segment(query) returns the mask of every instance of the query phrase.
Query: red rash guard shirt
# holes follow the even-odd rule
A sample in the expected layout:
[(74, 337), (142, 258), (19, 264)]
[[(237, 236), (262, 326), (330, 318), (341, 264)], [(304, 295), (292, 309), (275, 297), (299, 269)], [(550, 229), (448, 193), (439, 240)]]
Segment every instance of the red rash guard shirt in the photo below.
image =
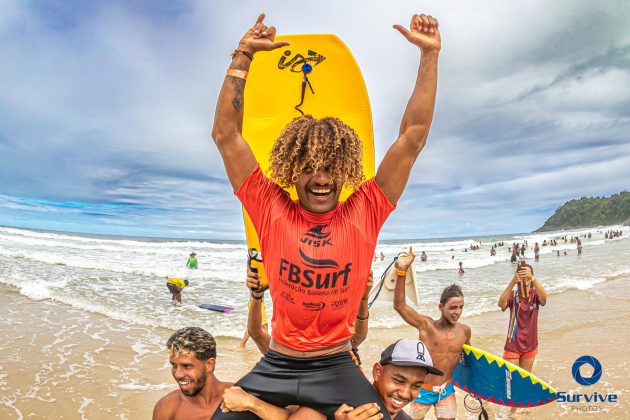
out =
[[(539, 309), (541, 303), (535, 288), (530, 289), (531, 298), (526, 302), (517, 302), (518, 308), (516, 323), (517, 324), (516, 337), (512, 340), (507, 340), (503, 350), (519, 353), (529, 352), (538, 348), (537, 331), (537, 324)], [(512, 319), (515, 306), (514, 293), (511, 293), (508, 299), (508, 308), (510, 308), (510, 319)]]
[(322, 214), (315, 214), (302, 209), (298, 201), (291, 201), (289, 194), (265, 176), (258, 165), (235, 193), (247, 211), (259, 236), (264, 265), (269, 281), (269, 288), (273, 304), (272, 337), (281, 344), (299, 351), (312, 351), (335, 345), (350, 339), (354, 331), (354, 324), (360, 302), (366, 287), (379, 230), (395, 206), (391, 204), (373, 179), (366, 181), (344, 202), (340, 202), (333, 211)]

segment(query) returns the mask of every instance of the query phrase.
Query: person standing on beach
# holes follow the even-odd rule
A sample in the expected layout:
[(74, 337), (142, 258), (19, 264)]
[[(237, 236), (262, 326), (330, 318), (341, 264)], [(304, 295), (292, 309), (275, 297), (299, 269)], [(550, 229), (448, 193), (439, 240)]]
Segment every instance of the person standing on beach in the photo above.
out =
[(576, 243), (577, 251), (578, 255), (581, 255), (582, 251), (582, 243), (578, 236), (577, 238), (576, 236)]
[(187, 268), (192, 269), (197, 269), (198, 267), (198, 263), (195, 252), (191, 252), (191, 253), (187, 261)]
[(460, 275), (462, 275), (466, 272), (465, 271), (463, 268), (463, 262), (460, 261), (459, 264), (459, 269), (458, 271)]
[(538, 349), (537, 327), (539, 308), (546, 304), (547, 294), (540, 282), (534, 276), (532, 267), (521, 260), (515, 274), (499, 298), (498, 305), (503, 311), (510, 307), (510, 319), (503, 358), (531, 373)]
[(534, 247), (534, 251), (535, 261), (539, 261), (540, 249), (540, 248), (537, 241)]
[[(404, 191), (413, 165), (426, 143), (433, 115), (437, 85), (437, 62), (441, 44), (437, 20), (427, 15), (413, 15), (409, 30), (400, 25), (393, 25), (410, 43), (416, 45), (421, 53), (416, 85), (403, 115), (398, 138), (387, 151), (374, 178), (363, 182), (362, 143), (352, 128), (337, 118), (316, 119), (308, 115), (294, 119), (283, 129), (270, 154), (271, 180), (263, 173), (242, 134), (244, 93), (249, 67), (257, 52), (273, 50), (288, 45), (285, 41), (274, 42), (276, 29), (265, 25), (263, 13), (246, 32), (234, 53), (218, 99), (212, 135), (223, 159), (229, 181), (250, 217), (260, 238), (266, 273), (270, 273), (270, 291), (273, 304), (272, 337), (269, 350), (253, 370), (239, 381), (238, 385), (261, 399), (281, 405), (290, 405), (299, 401), (297, 384), (300, 380), (299, 395), (309, 399), (300, 401), (332, 417), (341, 402), (356, 406), (375, 401), (385, 418), (390, 418), (383, 403), (352, 357), (350, 339), (369, 273), (379, 231)], [(324, 247), (300, 240), (313, 232), (327, 236)], [(338, 203), (343, 185), (357, 189), (344, 203)], [(296, 187), (298, 200), (294, 203), (281, 187)], [(240, 414), (224, 413), (218, 410), (212, 418), (241, 418)]]
[(183, 280), (179, 278), (173, 277), (174, 278), (169, 278), (166, 285), (168, 289), (172, 295), (172, 301), (173, 303), (177, 302), (181, 304), (181, 293), (184, 288), (189, 285), (189, 280)]
[(221, 403), (225, 389), (233, 384), (220, 381), (214, 374), (216, 363), (216, 344), (214, 338), (206, 331), (198, 327), (187, 327), (178, 330), (168, 339), (166, 346), (170, 355), (171, 372), (173, 377), (179, 385), (179, 389), (172, 391), (157, 402), (153, 411), (153, 420), (191, 419), (204, 418), (209, 418)]
[(464, 297), (460, 287), (454, 284), (447, 287), (443, 290), (438, 307), (441, 314), (439, 320), (434, 320), (430, 317), (419, 313), (406, 304), (405, 291), (406, 272), (413, 261), (415, 257), (410, 246), (409, 253), (398, 258), (396, 265), (396, 271), (397, 277), (394, 298), (394, 308), (407, 323), (418, 330), (420, 340), (427, 344), (429, 352), (433, 355), (433, 363), (436, 368), (444, 372), (444, 376), (427, 375), (419, 396), (411, 406), (412, 415), (414, 419), (423, 419), (430, 409), (434, 407), (436, 418), (441, 419), (455, 419), (457, 412), (457, 407), (454, 386), (452, 380), (452, 374), (462, 350), (462, 345), (471, 343), (471, 331), (470, 327), (459, 322), (464, 306)]

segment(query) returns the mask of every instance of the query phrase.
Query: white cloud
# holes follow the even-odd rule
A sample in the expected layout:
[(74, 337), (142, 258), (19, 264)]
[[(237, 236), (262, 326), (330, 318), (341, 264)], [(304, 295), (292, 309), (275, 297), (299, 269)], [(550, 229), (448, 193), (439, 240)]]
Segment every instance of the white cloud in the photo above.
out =
[[(110, 225), (136, 232), (187, 232), (226, 237), (241, 235), (240, 208), (225, 178), (223, 165), (210, 136), (214, 107), (230, 52), (263, 7), (280, 33), (336, 33), (349, 45), (363, 71), (372, 104), (378, 163), (396, 136), (402, 112), (413, 86), (420, 54), (390, 26), (395, 23), (407, 24), (412, 13), (426, 10), (440, 20), (443, 46), (440, 62), (438, 102), (430, 139), (412, 174), (409, 188), (383, 233), (392, 237), (414, 230), (422, 236), (456, 235), (468, 231), (531, 230), (544, 221), (543, 210), (576, 196), (617, 192), (630, 175), (627, 167), (630, 87), (630, 9), (618, 2), (578, 3), (533, 1), (521, 4), (487, 0), (473, 3), (324, 1), (315, 3), (243, 1), (237, 6), (223, 2), (157, 2), (149, 10), (128, 2), (82, 3), (70, 8), (62, 3), (40, 4), (4, 0), (0, 17), (0, 42), (3, 46), (3, 64), (0, 68), (0, 193), (7, 197), (94, 203), (125, 200), (148, 207), (126, 214), (127, 219), (76, 219), (71, 226)], [(0, 223), (29, 223), (6, 201), (0, 212)], [(524, 207), (537, 215), (523, 215)], [(488, 219), (490, 208), (497, 217)]]

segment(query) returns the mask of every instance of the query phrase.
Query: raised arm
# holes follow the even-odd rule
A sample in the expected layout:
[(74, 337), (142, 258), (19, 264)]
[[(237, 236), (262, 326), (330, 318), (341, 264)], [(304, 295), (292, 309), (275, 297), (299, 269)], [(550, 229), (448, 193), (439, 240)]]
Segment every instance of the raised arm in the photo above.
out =
[(533, 284), (537, 292), (539, 298), (540, 304), (544, 306), (546, 303), (547, 297), (547, 293), (541, 284), (536, 277), (533, 277)]
[(546, 303), (547, 297), (547, 293), (540, 282), (538, 280), (533, 274), (532, 270), (529, 266), (519, 267), (518, 272), (523, 281), (531, 281), (534, 287), (537, 292), (540, 303), (543, 307)]
[(422, 315), (406, 304), (405, 288), (406, 278), (406, 273), (415, 257), (411, 246), (407, 255), (403, 255), (399, 256), (396, 262), (396, 267), (397, 276), (394, 294), (394, 308), (408, 324), (418, 329), (424, 329), (427, 323), (432, 320), (428, 316)]
[(248, 266), (248, 275), (246, 284), (251, 296), (251, 304), (249, 308), (247, 327), (248, 333), (257, 346), (260, 352), (265, 354), (269, 347), (271, 338), (268, 332), (262, 328), (262, 304), (264, 296), (264, 292), (253, 292), (252, 288), (257, 289), (260, 287), (259, 274), (251, 271)]
[(519, 282), (519, 278), (517, 274), (515, 273), (512, 279), (506, 287), (499, 298), (498, 305), (503, 311), (507, 308), (508, 304), (508, 301), (509, 297), (513, 290), (515, 285)]
[(274, 42), (276, 31), (273, 26), (267, 27), (263, 22), (265, 15), (261, 14), (252, 28), (248, 29), (240, 41), (225, 78), (220, 92), (216, 108), (212, 136), (218, 148), (223, 160), (229, 180), (234, 190), (237, 190), (256, 165), (256, 161), (252, 151), (242, 136), (243, 113), (244, 107), (244, 92), (247, 74), (252, 60), (257, 51), (267, 51), (288, 45), (288, 42)]
[(379, 167), (375, 178), (376, 182), (392, 204), (396, 204), (402, 194), (407, 183), (412, 168), (418, 155), (426, 143), (434, 111), (437, 86), (437, 65), (441, 42), (437, 20), (430, 16), (417, 14), (412, 17), (409, 31), (401, 25), (393, 25), (408, 41), (420, 48), (421, 52), (420, 64), (414, 89), (406, 108), (402, 119), (398, 138), (388, 150)]
[(367, 337), (369, 318), (369, 294), (373, 285), (373, 273), (371, 270), (370, 273), (364, 294), (361, 301), (357, 315), (355, 325), (355, 332), (351, 338), (351, 343), (353, 348), (357, 348)]

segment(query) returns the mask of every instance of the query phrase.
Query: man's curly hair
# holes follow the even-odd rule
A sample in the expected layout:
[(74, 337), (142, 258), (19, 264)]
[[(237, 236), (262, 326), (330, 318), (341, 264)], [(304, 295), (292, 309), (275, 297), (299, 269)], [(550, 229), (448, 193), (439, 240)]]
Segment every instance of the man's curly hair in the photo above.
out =
[(272, 147), (269, 163), (271, 179), (282, 187), (287, 188), (293, 186), (301, 172), (308, 170), (318, 171), (326, 168), (334, 180), (353, 189), (357, 188), (364, 179), (362, 159), (362, 143), (358, 136), (353, 129), (337, 118), (329, 117), (317, 119), (309, 115), (304, 115), (293, 120), (285, 127)]
[(194, 353), (198, 360), (205, 361), (211, 358), (216, 358), (216, 343), (212, 335), (203, 329), (198, 327), (185, 327), (176, 331), (167, 341), (166, 346), (171, 354), (188, 353)]

